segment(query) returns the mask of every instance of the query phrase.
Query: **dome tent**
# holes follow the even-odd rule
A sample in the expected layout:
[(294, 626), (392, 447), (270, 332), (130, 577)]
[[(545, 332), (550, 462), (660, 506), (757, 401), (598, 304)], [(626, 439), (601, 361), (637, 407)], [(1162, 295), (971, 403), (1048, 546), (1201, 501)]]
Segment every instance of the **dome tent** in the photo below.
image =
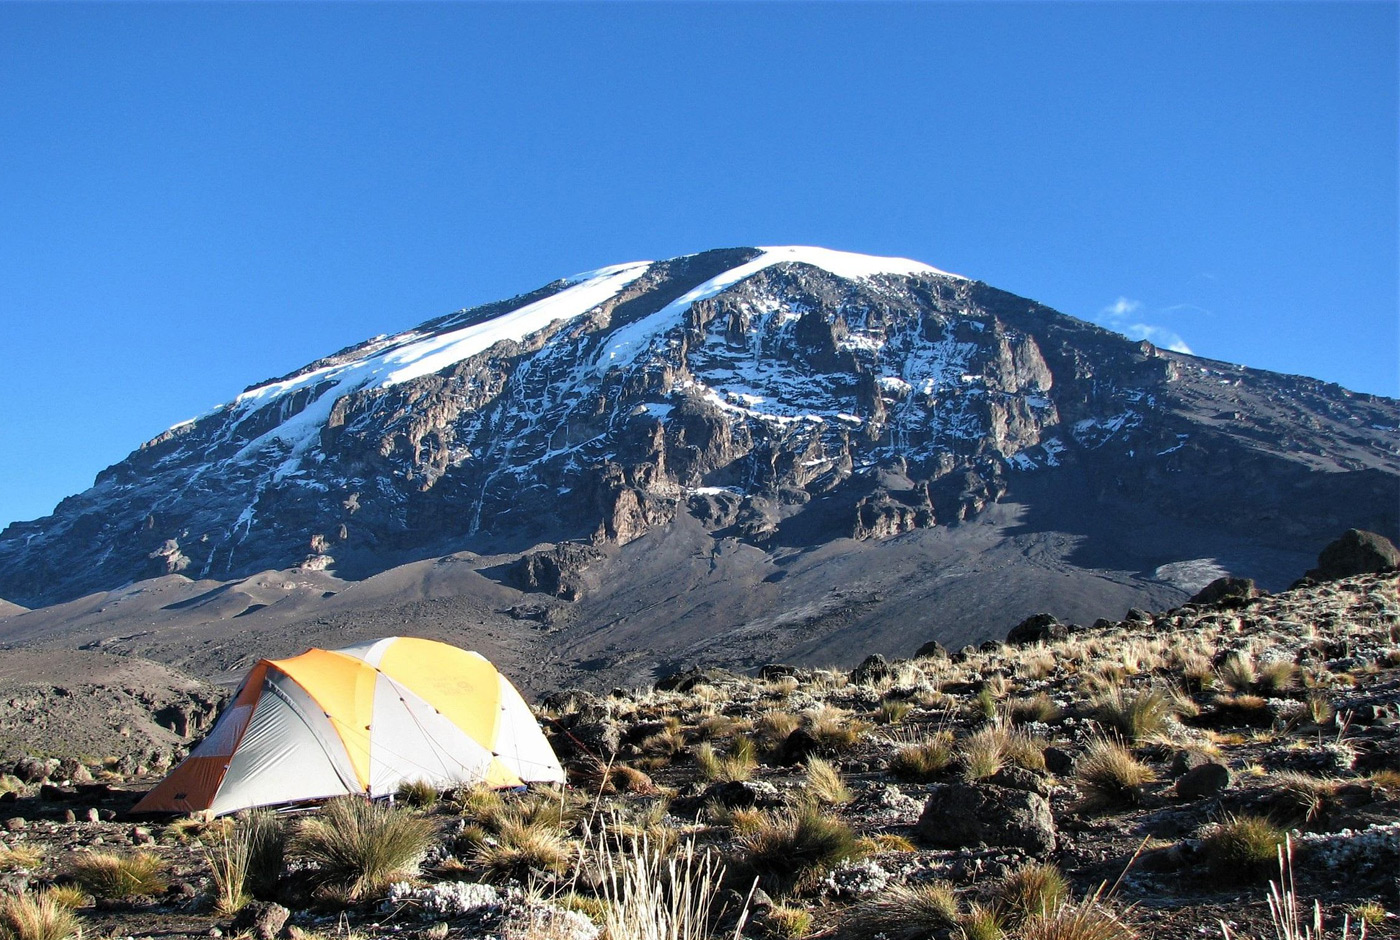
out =
[(443, 786), (480, 782), (492, 786), (513, 786), (528, 782), (564, 782), (563, 770), (524, 700), (510, 683), (481, 655), (435, 641), (409, 637), (389, 637), (332, 651), (313, 649), (286, 660), (262, 660), (254, 666), (207, 737), (158, 785), (133, 807), (133, 813), (188, 813), (206, 811), (219, 815), (250, 807), (291, 803), (353, 793), (374, 797), (393, 793), (402, 781), (424, 780)]

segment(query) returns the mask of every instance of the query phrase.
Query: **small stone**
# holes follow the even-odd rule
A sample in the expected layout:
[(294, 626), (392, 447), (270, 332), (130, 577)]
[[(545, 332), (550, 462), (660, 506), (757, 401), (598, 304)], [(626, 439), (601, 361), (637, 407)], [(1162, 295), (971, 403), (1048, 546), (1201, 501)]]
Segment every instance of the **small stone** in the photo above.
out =
[(64, 809), (64, 819), (65, 823), (75, 823), (77, 820), (77, 814), (71, 809)]
[(85, 814), (87, 821), (94, 823), (100, 822), (101, 818), (100, 811), (94, 807), (88, 809)]
[(151, 832), (149, 828), (137, 826), (131, 830), (130, 838), (134, 844), (143, 845), (147, 845), (154, 844), (156, 840)]
[(26, 829), (28, 825), (27, 821), (24, 817), (16, 816), (5, 819), (4, 826), (7, 831), (17, 831)]
[(1230, 772), (1224, 765), (1214, 762), (1208, 762), (1189, 770), (1177, 780), (1176, 787), (1179, 796), (1186, 799), (1195, 799), (1213, 796), (1219, 793), (1227, 787), (1231, 780)]
[(117, 815), (115, 811), (110, 809), (99, 809), (99, 818), (103, 821), (114, 821)]

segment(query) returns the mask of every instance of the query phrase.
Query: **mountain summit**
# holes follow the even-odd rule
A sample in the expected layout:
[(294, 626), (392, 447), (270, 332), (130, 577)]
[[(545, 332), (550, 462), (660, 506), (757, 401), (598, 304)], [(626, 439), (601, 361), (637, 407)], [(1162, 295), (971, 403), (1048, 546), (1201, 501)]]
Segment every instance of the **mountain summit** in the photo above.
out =
[[(1180, 593), (1213, 572), (1239, 566), (1283, 578), (1304, 569), (1319, 547), (1348, 526), (1396, 534), (1400, 404), (1316, 381), (1207, 360), (1133, 341), (979, 282), (912, 261), (801, 247), (717, 249), (664, 261), (622, 264), (559, 280), (522, 296), (455, 313), (336, 352), (288, 375), (250, 386), (233, 400), (152, 439), (41, 520), (10, 525), (0, 537), (0, 596), (31, 607), (164, 575), (222, 581), (290, 567), (356, 580), (411, 561), (462, 552), (505, 559), (501, 582), (573, 598), (588, 592), (578, 572), (649, 533), (686, 532), (694, 551), (757, 558), (777, 585), (789, 559), (894, 541), (912, 556), (963, 539), (1057, 532), (1055, 554), (1071, 570), (1113, 570)], [(929, 585), (957, 578), (957, 565), (929, 570)]]

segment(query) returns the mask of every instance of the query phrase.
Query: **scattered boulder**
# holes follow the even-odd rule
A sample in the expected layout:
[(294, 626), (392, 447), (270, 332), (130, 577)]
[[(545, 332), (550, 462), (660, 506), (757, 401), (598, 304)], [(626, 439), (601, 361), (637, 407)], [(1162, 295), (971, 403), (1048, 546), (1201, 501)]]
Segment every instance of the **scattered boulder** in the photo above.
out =
[(1387, 538), (1376, 533), (1355, 529), (1350, 529), (1339, 538), (1328, 545), (1318, 556), (1318, 566), (1306, 573), (1305, 578), (1315, 581), (1333, 580), (1365, 574), (1381, 572), (1400, 567), (1400, 550)]
[(1246, 602), (1259, 596), (1259, 591), (1253, 579), (1225, 576), (1213, 581), (1190, 598), (1188, 604), (1195, 605), (1242, 606)]
[(234, 932), (250, 932), (260, 940), (274, 940), (282, 931), (291, 913), (286, 907), (274, 902), (253, 901), (243, 908), (238, 914), (233, 923)]
[(1178, 795), (1185, 799), (1196, 799), (1215, 796), (1224, 790), (1231, 782), (1230, 772), (1224, 765), (1216, 762), (1207, 762), (1187, 771), (1175, 782)]
[(883, 655), (875, 654), (869, 656), (858, 665), (850, 674), (850, 683), (857, 685), (869, 685), (888, 678), (892, 675), (893, 671)]
[(1145, 611), (1139, 608), (1132, 608), (1128, 610), (1124, 621), (1140, 623), (1151, 623), (1153, 619), (1151, 615)]
[(59, 769), (60, 761), (53, 759), (23, 758), (16, 762), (12, 770), (13, 775), (26, 783), (32, 784), (39, 783), (47, 779)]
[(759, 678), (765, 681), (772, 681), (785, 678), (796, 677), (797, 673), (797, 667), (783, 664), (767, 664), (759, 669)]
[(1061, 641), (1068, 637), (1068, 629), (1053, 614), (1041, 613), (1027, 618), (1013, 628), (1007, 635), (1006, 642), (1011, 645), (1020, 646)]
[(938, 640), (931, 640), (921, 645), (914, 655), (915, 659), (945, 659), (950, 655), (946, 649)]
[(733, 781), (713, 783), (704, 790), (700, 798), (701, 805), (712, 802), (727, 808), (741, 808), (771, 806), (781, 803), (781, 795), (773, 784), (761, 781)]
[(916, 827), (917, 836), (931, 845), (953, 848), (981, 845), (1022, 848), (1035, 855), (1046, 855), (1055, 849), (1057, 841), (1055, 826), (1048, 801), (1036, 793), (989, 784), (952, 783), (936, 787), (929, 797)]
[(679, 670), (656, 681), (654, 685), (655, 690), (688, 693), (698, 686), (711, 685), (733, 678), (733, 674), (721, 669), (694, 667), (687, 670)]

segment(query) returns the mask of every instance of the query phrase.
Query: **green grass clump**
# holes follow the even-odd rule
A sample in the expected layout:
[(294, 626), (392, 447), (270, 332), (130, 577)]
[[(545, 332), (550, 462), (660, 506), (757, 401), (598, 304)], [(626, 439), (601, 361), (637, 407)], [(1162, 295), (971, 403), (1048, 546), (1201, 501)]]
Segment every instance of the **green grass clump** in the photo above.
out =
[(1006, 924), (1000, 912), (993, 907), (988, 907), (974, 902), (969, 907), (968, 912), (959, 919), (962, 940), (1003, 940), (1006, 936)]
[(1082, 796), (1081, 808), (1092, 811), (1138, 803), (1144, 787), (1156, 779), (1156, 775), (1150, 768), (1136, 760), (1129, 751), (1117, 742), (1106, 739), (1099, 739), (1090, 744), (1075, 766), (1076, 784)]
[(763, 916), (761, 925), (765, 934), (777, 940), (801, 940), (811, 933), (813, 919), (811, 913), (799, 907), (783, 905), (773, 905)]
[(164, 874), (164, 862), (149, 852), (139, 852), (132, 855), (118, 855), (110, 853), (94, 853), (75, 862), (72, 869), (73, 879), (89, 894), (97, 898), (110, 899), (156, 895), (165, 891), (169, 884)]
[(1209, 869), (1217, 875), (1229, 878), (1258, 878), (1278, 864), (1279, 848), (1285, 842), (1285, 833), (1267, 818), (1245, 814), (1226, 817), (1203, 839), (1203, 848)]
[(394, 882), (416, 875), (419, 863), (433, 836), (433, 828), (427, 820), (407, 810), (350, 796), (328, 800), (319, 815), (302, 820), (292, 842), (293, 853), (317, 865), (316, 879), (322, 887), (341, 894), (350, 901), (357, 901), (376, 895)]
[(808, 803), (788, 811), (764, 816), (759, 826), (739, 839), (745, 864), (760, 880), (765, 889), (771, 892), (784, 893), (809, 887), (837, 864), (860, 853), (858, 842), (850, 827), (838, 818), (824, 815), (818, 806)]
[(0, 927), (9, 940), (72, 940), (81, 936), (81, 923), (72, 910), (45, 892), (37, 895), (25, 894), (0, 897)]

